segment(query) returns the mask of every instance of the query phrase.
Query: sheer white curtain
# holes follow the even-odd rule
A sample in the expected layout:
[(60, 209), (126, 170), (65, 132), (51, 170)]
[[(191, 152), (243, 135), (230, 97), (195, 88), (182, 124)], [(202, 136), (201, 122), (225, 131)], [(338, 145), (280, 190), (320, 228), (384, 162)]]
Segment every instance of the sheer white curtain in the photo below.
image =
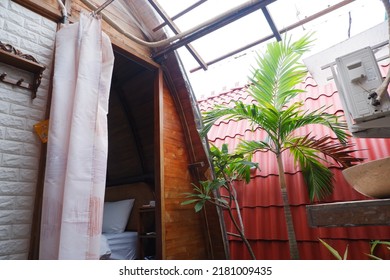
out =
[(56, 38), (56, 45), (52, 103), (49, 124), (49, 132), (46, 168), (43, 197), (40, 248), (40, 259), (98, 259), (101, 233), (107, 161), (107, 124), (108, 102), (114, 59), (111, 43), (107, 35), (101, 32), (101, 19), (82, 13), (78, 23), (63, 26), (58, 32)]

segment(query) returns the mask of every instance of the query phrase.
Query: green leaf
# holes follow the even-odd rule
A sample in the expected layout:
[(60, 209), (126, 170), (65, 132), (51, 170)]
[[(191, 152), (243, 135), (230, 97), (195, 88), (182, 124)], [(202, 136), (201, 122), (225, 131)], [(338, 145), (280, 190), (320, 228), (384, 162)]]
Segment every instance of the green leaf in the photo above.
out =
[(215, 173), (217, 178), (203, 187), (205, 189), (204, 193), (209, 193), (209, 191), (213, 191), (218, 190), (222, 187), (227, 185), (227, 181), (234, 180), (238, 180), (245, 179), (248, 183), (250, 180), (250, 168), (254, 167), (258, 168), (258, 163), (251, 162), (251, 154), (245, 154), (239, 151), (238, 150), (232, 153), (229, 153), (228, 147), (227, 143), (222, 145), (221, 149), (217, 149), (219, 148), (212, 144), (210, 146), (210, 153)]
[[(386, 245), (390, 246), (390, 242), (389, 241), (385, 241), (376, 240), (372, 241), (371, 240), (370, 254), (365, 254), (367, 255), (371, 258), (378, 260), (382, 259), (374, 255), (374, 252), (377, 246), (380, 245)], [(389, 249), (390, 251), (390, 247), (386, 247)]]
[[(328, 250), (337, 260), (343, 260), (343, 259), (337, 251), (338, 250), (336, 250), (330, 245), (323, 240), (321, 239), (319, 239), (319, 240)], [(344, 253), (344, 257), (345, 259), (345, 255)]]
[(199, 201), (199, 199), (191, 199), (193, 200), (188, 200), (181, 203), (181, 205), (186, 205), (194, 203)]
[(204, 206), (205, 202), (206, 201), (203, 200), (199, 201), (196, 203), (194, 209), (195, 207), (195, 212), (197, 212), (201, 211), (201, 210)]
[(346, 145), (332, 140), (331, 136), (325, 136), (318, 139), (309, 135), (301, 137), (288, 138), (285, 144), (285, 148), (290, 150), (293, 156), (295, 162), (299, 164), (302, 170), (305, 181), (308, 188), (310, 198), (312, 201), (316, 198), (322, 199), (328, 195), (333, 191), (333, 174), (328, 167), (330, 164), (329, 159), (332, 159), (341, 166), (345, 168), (363, 160), (360, 158), (356, 158), (351, 154), (357, 150), (351, 149), (352, 145)]
[(250, 141), (242, 140), (239, 144), (236, 151), (240, 153), (246, 154), (253, 153), (260, 150), (261, 151), (266, 151), (271, 150), (271, 148), (269, 144), (263, 141), (256, 141), (254, 140)]
[(333, 174), (330, 169), (325, 166), (312, 157), (308, 157), (306, 160), (306, 165), (302, 167), (302, 173), (307, 186), (309, 192), (309, 196), (312, 202), (316, 198), (322, 199), (331, 194), (333, 190)]
[(347, 244), (346, 249), (344, 253), (343, 260), (347, 260), (348, 255), (348, 251), (349, 245), (348, 246)]
[(229, 153), (228, 148), (228, 146), (225, 142), (222, 146), (221, 151), (222, 154), (228, 154)]
[(382, 258), (380, 258), (372, 254), (366, 254), (367, 256), (375, 260), (382, 260)]

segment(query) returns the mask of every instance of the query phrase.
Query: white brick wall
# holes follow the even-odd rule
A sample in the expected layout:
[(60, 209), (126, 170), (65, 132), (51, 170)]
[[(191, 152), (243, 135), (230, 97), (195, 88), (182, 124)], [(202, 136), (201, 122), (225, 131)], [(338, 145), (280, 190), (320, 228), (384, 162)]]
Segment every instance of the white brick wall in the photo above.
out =
[[(37, 135), (33, 131), (33, 124), (43, 120), (45, 116), (53, 52), (54, 40), (57, 24), (34, 13), (10, 0), (0, 0), (0, 41), (10, 44), (24, 53), (32, 55), (46, 67), (41, 85), (38, 90), (36, 99), (31, 100), (31, 91), (0, 83), (0, 259), (27, 259), (29, 246), (36, 185), (37, 181), (39, 160), (41, 145)], [(6, 72), (11, 77), (17, 79), (24, 76), (26, 80), (31, 79), (30, 75), (17, 69), (0, 63), (0, 73)]]

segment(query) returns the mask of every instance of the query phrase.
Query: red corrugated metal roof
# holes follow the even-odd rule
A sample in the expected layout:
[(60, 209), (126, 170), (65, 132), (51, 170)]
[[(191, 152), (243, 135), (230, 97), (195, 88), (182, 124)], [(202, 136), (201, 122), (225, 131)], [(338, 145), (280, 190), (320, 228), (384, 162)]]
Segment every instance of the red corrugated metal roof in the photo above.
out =
[[(256, 170), (252, 175), (250, 183), (246, 185), (240, 181), (236, 183), (239, 202), (245, 227), (245, 232), (258, 259), (289, 259), (289, 249), (277, 171), (276, 159), (272, 153), (258, 152), (254, 154), (253, 161), (259, 162), (261, 171)], [(307, 223), (306, 212), (306, 205), (310, 204), (301, 172), (294, 166), (291, 158), (286, 153), (285, 160), (286, 177), (288, 188), (288, 192), (301, 259), (333, 259), (332, 254), (317, 240), (321, 237), (343, 254), (346, 246), (349, 245), (349, 259), (367, 259), (366, 253), (370, 252), (369, 241), (374, 240), (390, 240), (390, 227), (378, 226), (322, 228), (310, 228)], [(228, 143), (230, 151), (234, 149), (241, 139), (264, 139), (265, 133), (260, 130), (252, 131), (247, 121), (231, 121), (221, 121), (215, 124), (208, 135), (209, 141), (219, 147), (223, 143)], [(303, 94), (306, 108), (311, 110), (323, 106), (331, 106), (326, 112), (341, 115), (343, 111), (336, 87), (333, 82), (320, 87), (310, 76), (298, 87), (308, 92)], [(351, 142), (356, 144), (355, 148), (360, 150), (354, 155), (364, 158), (368, 161), (390, 156), (390, 139), (358, 138), (352, 138)], [(370, 199), (355, 191), (345, 180), (339, 167), (335, 165), (330, 165), (334, 175), (334, 193), (321, 203)], [(215, 96), (199, 101), (201, 111), (209, 110), (218, 104), (229, 105), (238, 100), (248, 103), (253, 102), (246, 92), (247, 87), (233, 89)], [(242, 241), (234, 237), (230, 237), (231, 259), (251, 259)], [(321, 126), (309, 126), (298, 133), (309, 133), (317, 137), (329, 135), (329, 130)], [(390, 251), (383, 247), (378, 248), (377, 254), (386, 259), (390, 259)], [(235, 232), (229, 219), (226, 215), (227, 230)], [(381, 69), (385, 74), (389, 65), (383, 65)]]

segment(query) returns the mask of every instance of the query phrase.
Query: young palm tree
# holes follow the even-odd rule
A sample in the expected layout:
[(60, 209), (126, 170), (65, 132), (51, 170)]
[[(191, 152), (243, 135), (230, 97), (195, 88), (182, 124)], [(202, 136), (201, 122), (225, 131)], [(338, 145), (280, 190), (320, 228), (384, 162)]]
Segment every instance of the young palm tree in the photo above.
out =
[[(249, 120), (254, 130), (260, 128), (267, 133), (268, 138), (251, 141), (242, 141), (238, 147), (239, 152), (252, 153), (256, 151), (268, 151), (274, 153), (277, 161), (280, 186), (282, 195), (290, 248), (290, 255), (292, 259), (299, 259), (299, 255), (287, 193), (287, 188), (284, 168), (283, 153), (287, 151), (291, 152), (295, 161), (300, 166), (308, 191), (311, 200), (320, 199), (331, 193), (333, 189), (332, 181), (333, 175), (326, 165), (330, 157), (342, 167), (348, 167), (362, 160), (352, 156), (352, 145), (347, 144), (348, 135), (346, 123), (333, 114), (326, 113), (327, 108), (320, 108), (311, 112), (303, 110), (303, 102), (293, 101), (296, 96), (304, 91), (296, 88), (296, 85), (302, 82), (307, 72), (305, 67), (300, 62), (301, 56), (309, 49), (311, 42), (309, 34), (294, 42), (287, 38), (282, 41), (268, 44), (265, 54), (257, 57), (257, 67), (253, 69), (253, 77), (249, 89), (249, 93), (256, 102), (252, 104), (245, 104), (241, 102), (235, 102), (233, 107), (219, 106), (203, 114), (204, 128), (202, 134), (206, 135), (214, 123), (220, 119)], [(309, 135), (296, 136), (296, 130), (304, 126), (313, 124), (327, 126), (335, 135), (338, 141), (334, 141), (330, 136), (317, 138)]]

